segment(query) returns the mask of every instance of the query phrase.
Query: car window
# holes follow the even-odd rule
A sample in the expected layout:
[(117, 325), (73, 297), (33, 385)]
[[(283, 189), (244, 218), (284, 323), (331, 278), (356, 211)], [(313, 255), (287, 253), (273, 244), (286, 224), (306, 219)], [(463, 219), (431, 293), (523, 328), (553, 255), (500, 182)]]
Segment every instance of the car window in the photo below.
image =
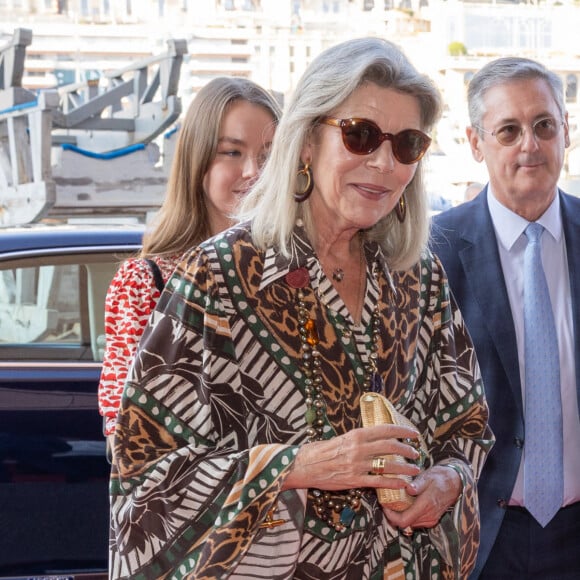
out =
[(75, 254), (22, 258), (0, 263), (0, 360), (14, 359), (16, 351), (18, 360), (102, 360), (104, 345), (104, 305), (107, 289), (120, 261), (126, 257), (107, 253), (83, 254)]

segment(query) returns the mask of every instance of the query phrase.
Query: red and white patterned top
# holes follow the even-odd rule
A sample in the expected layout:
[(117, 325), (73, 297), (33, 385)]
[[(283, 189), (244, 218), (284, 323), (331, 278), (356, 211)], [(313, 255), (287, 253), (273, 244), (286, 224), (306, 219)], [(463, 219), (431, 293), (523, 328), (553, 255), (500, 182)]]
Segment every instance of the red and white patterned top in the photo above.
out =
[[(115, 427), (116, 419), (127, 374), (137, 348), (138, 343), (151, 313), (155, 307), (160, 296), (160, 292), (156, 287), (152, 270), (143, 258), (130, 258), (121, 264), (108, 289), (105, 305), (105, 330), (106, 344), (98, 392), (99, 413), (106, 418), (104, 430), (105, 435), (113, 434)], [(154, 260), (160, 269), (164, 281), (167, 282), (179, 260), (180, 255), (171, 257), (155, 257)]]

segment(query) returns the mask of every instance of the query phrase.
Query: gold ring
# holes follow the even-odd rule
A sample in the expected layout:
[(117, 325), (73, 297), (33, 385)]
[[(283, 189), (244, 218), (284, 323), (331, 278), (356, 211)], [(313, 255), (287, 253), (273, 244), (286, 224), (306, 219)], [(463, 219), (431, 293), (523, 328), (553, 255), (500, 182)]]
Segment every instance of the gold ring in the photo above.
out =
[(370, 474), (375, 475), (383, 475), (383, 474), (385, 470), (385, 463), (386, 461), (384, 457), (380, 457), (378, 458), (374, 458), (372, 461), (372, 465), (371, 469)]

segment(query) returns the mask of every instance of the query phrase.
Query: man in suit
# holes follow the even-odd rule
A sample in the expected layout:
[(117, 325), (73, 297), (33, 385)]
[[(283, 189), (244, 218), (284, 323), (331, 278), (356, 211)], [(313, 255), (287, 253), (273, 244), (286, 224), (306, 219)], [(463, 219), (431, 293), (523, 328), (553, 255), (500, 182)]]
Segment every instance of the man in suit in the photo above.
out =
[[(559, 190), (557, 186), (566, 148), (571, 144), (561, 78), (534, 60), (509, 57), (491, 61), (473, 76), (468, 89), (470, 124), (466, 131), (474, 159), (486, 163), (490, 182), (475, 199), (433, 217), (432, 248), (440, 258), (449, 278), (450, 286), (472, 335), (490, 410), (490, 425), (497, 438), (478, 483), (481, 521), (481, 543), (472, 579), (490, 580), (513, 579), (572, 580), (580, 576), (580, 200)], [(525, 426), (534, 413), (526, 409), (526, 393), (532, 393), (533, 373), (525, 369), (546, 355), (548, 338), (540, 337), (540, 347), (529, 351), (530, 339), (524, 336), (532, 326), (524, 313), (524, 295), (534, 277), (524, 272), (529, 222), (541, 224), (541, 260), (547, 284), (544, 294), (553, 314), (554, 344), (555, 367), (559, 377), (554, 382), (558, 413), (546, 412), (548, 420), (559, 413), (560, 426), (540, 429)], [(548, 519), (532, 515), (531, 487), (542, 488), (544, 479), (531, 477), (532, 435), (540, 432), (540, 441), (553, 431), (560, 451), (559, 469), (549, 468), (544, 474), (549, 485), (558, 482), (560, 496), (546, 491), (547, 500), (558, 498)], [(558, 457), (555, 448), (542, 457)]]

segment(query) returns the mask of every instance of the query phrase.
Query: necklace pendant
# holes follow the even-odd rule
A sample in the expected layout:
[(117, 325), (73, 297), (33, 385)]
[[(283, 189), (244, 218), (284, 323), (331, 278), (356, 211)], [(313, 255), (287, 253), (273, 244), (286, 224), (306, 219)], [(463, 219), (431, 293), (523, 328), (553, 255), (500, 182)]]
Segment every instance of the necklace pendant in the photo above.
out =
[(314, 347), (319, 344), (319, 339), (314, 319), (308, 318), (304, 324), (305, 338), (306, 342), (311, 346)]
[(315, 422), (317, 417), (315, 408), (311, 406), (307, 410), (305, 416), (306, 423), (311, 427), (313, 426)]
[(350, 527), (356, 515), (356, 513), (351, 506), (345, 506), (340, 513), (340, 518), (339, 523), (346, 527)]
[(335, 268), (332, 273), (332, 278), (337, 282), (341, 282), (344, 278), (344, 270), (341, 268)]
[(382, 393), (384, 389), (384, 384), (382, 379), (378, 372), (374, 372), (371, 377), (371, 379), (370, 390), (375, 393)]
[(283, 519), (274, 519), (274, 515), (275, 509), (268, 510), (268, 512), (264, 521), (260, 524), (260, 528), (272, 529), (273, 528), (284, 524), (287, 521)]

